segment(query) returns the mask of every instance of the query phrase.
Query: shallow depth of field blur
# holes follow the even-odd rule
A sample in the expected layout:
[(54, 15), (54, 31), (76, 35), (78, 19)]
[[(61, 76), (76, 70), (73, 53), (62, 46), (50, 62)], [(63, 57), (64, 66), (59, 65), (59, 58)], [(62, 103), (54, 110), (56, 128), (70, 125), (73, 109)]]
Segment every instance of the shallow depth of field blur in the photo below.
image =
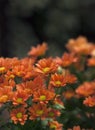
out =
[(38, 43), (42, 43), (42, 41), (44, 41), (48, 43), (51, 49), (48, 54), (57, 55), (61, 55), (64, 49), (64, 46), (68, 39), (73, 37), (74, 38), (80, 35), (84, 35), (85, 36), (91, 41), (95, 41), (95, 0), (82, 0), (84, 1), (78, 0), (18, 0), (0, 0), (0, 55), (6, 57), (8, 56), (11, 57), (15, 56), (24, 57), (32, 45), (37, 45)]
[(0, 0), (0, 130), (29, 130), (27, 129), (35, 130), (39, 129), (40, 130), (95, 130), (95, 63), (95, 0), (30, 0)]

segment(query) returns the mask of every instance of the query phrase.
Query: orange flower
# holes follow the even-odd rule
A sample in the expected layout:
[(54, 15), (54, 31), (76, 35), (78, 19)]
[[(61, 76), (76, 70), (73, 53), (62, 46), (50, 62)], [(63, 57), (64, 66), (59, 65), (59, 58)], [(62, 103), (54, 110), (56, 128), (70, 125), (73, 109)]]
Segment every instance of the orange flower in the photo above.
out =
[[(75, 126), (71, 129), (70, 128), (67, 130), (81, 130), (80, 126)], [(83, 130), (83, 129), (82, 128), (82, 130)], [(85, 130), (85, 129), (84, 128), (84, 130)]]
[(17, 63), (18, 65), (19, 60), (16, 58), (2, 58), (1, 56), (0, 61), (0, 73), (4, 73), (8, 71), (7, 70), (14, 68), (12, 67), (15, 66)]
[(95, 67), (95, 57), (91, 57), (93, 58), (88, 59), (87, 64), (88, 66), (92, 66)]
[(24, 71), (23, 69), (24, 73), (24, 74), (22, 78), (25, 80), (33, 78), (37, 76), (38, 75), (37, 72), (34, 71), (34, 67), (33, 66), (35, 62), (36, 59), (34, 58), (25, 58), (21, 60), (21, 65), (24, 66)]
[(80, 95), (81, 96), (85, 96), (85, 97), (90, 95), (95, 94), (95, 83), (93, 82), (84, 82), (83, 84), (79, 86), (76, 90), (76, 93)]
[(44, 102), (48, 103), (48, 101), (53, 100), (55, 97), (55, 93), (49, 90), (45, 89), (39, 89), (39, 90), (34, 92), (33, 95), (33, 101), (36, 102), (41, 102), (39, 103)]
[(11, 100), (12, 96), (13, 96), (12, 87), (10, 86), (5, 86), (2, 88), (0, 88), (0, 103), (5, 103)]
[(48, 123), (50, 124), (49, 125), (50, 129), (58, 130), (62, 130), (62, 128), (63, 124), (61, 124), (56, 121), (52, 121)]
[(62, 74), (58, 74), (56, 73), (51, 75), (50, 84), (56, 87), (61, 87), (66, 85), (66, 83), (64, 79), (64, 75)]
[(20, 77), (24, 80), (31, 79), (29, 78), (34, 78), (37, 74), (38, 73), (34, 72), (34, 68), (32, 64), (31, 65), (31, 61), (30, 60), (28, 64), (27, 62), (28, 62), (27, 58), (26, 60), (23, 61), (22, 59), (19, 64), (15, 66), (14, 67), (12, 70), (13, 74), (18, 77)]
[(39, 89), (45, 89), (45, 83), (43, 82), (45, 82), (43, 78), (40, 76), (35, 77), (33, 80), (32, 80), (24, 82), (20, 83), (22, 84), (17, 84), (16, 87), (17, 90), (19, 90), (23, 91), (21, 90), (25, 91), (25, 94), (26, 92), (28, 96), (32, 96), (34, 92), (39, 91)]
[(64, 53), (62, 57), (62, 64), (61, 62), (62, 67), (69, 67), (72, 63), (76, 63), (77, 62), (77, 58), (76, 58), (75, 54), (71, 53)]
[(33, 104), (29, 109), (29, 113), (30, 117), (29, 118), (30, 120), (34, 120), (38, 118), (41, 118), (42, 120), (46, 118), (48, 114), (48, 109), (46, 105), (44, 104)]
[(94, 129), (89, 129), (85, 128), (87, 129), (83, 128), (80, 128), (80, 126), (74, 126), (73, 128), (69, 128), (66, 130), (92, 130)]
[(65, 74), (65, 79), (64, 79), (67, 84), (72, 84), (77, 82), (77, 77), (73, 74), (71, 74), (67, 72), (66, 76)]
[(41, 75), (37, 75), (39, 76), (35, 77), (33, 81), (35, 89), (36, 90), (42, 89), (46, 87), (45, 84), (45, 80)]
[(15, 76), (12, 71), (10, 71), (8, 70), (5, 75), (5, 78), (8, 80), (16, 78), (15, 77)]
[(85, 106), (94, 107), (95, 105), (95, 96), (90, 97), (92, 96), (90, 96), (86, 98), (83, 102), (83, 104), (87, 105)]
[(56, 117), (60, 116), (61, 112), (60, 114), (60, 111), (55, 109), (49, 108), (48, 114), (48, 118), (56, 119)]
[(57, 56), (58, 57), (54, 58), (54, 60), (60, 67), (62, 64), (62, 58), (61, 58)]
[(27, 92), (27, 95), (32, 96), (33, 92), (36, 90), (34, 82), (32, 80), (30, 81), (22, 82), (21, 84), (17, 84), (16, 87), (17, 90), (21, 90), (25, 91), (26, 94)]
[(19, 77), (23, 77), (25, 74), (25, 69), (24, 65), (19, 64), (15, 66), (14, 66), (13, 70), (12, 70), (14, 75), (18, 76)]
[(0, 78), (0, 87), (4, 88), (2, 87), (7, 86), (15, 87), (13, 86), (15, 86), (15, 82), (14, 79), (10, 79), (8, 80), (7, 76), (6, 78), (6, 73), (5, 75), (1, 75)]
[(69, 51), (72, 52), (79, 54), (83, 54), (86, 55), (90, 54), (93, 49), (94, 45), (94, 44), (89, 43), (85, 37), (79, 36), (81, 37), (79, 37), (75, 39), (70, 39), (67, 44), (66, 46)]
[(60, 97), (60, 95), (56, 96), (56, 97), (53, 102), (53, 104), (57, 106), (57, 105), (61, 107), (59, 107), (60, 110), (64, 108), (64, 104)]
[(69, 99), (75, 96), (75, 94), (74, 90), (68, 89), (70, 90), (66, 90), (68, 91), (63, 92), (63, 97), (66, 97), (64, 98)]
[(32, 47), (31, 49), (28, 53), (29, 56), (35, 56), (33, 57), (43, 56), (48, 48), (46, 43), (44, 41), (41, 46), (40, 44), (38, 45), (36, 46), (38, 47)]
[(66, 130), (92, 130), (94, 129), (89, 129), (85, 128), (87, 129), (83, 128), (80, 128), (80, 126), (74, 126), (72, 129), (70, 128)]
[(20, 89), (20, 90), (15, 91), (12, 99), (13, 105), (18, 105), (23, 104), (21, 105), (26, 105), (25, 101), (29, 98), (29, 96), (26, 91)]
[(28, 115), (26, 113), (26, 109), (22, 107), (14, 109), (10, 112), (11, 121), (12, 119), (14, 122), (14, 124), (21, 123), (19, 124), (24, 125), (26, 120), (27, 120)]
[(32, 96), (34, 92), (39, 90), (40, 89), (44, 89), (45, 87), (45, 83), (43, 82), (45, 82), (43, 78), (44, 77), (41, 77), (40, 75), (34, 78), (35, 79), (28, 81), (28, 80), (25, 82), (20, 83), (22, 84), (17, 84), (16, 87), (17, 90), (21, 90), (20, 89), (24, 91), (29, 95)]
[(54, 62), (52, 58), (46, 58), (48, 59), (42, 58), (44, 59), (39, 60), (37, 64), (36, 65), (35, 71), (36, 71), (40, 73), (45, 75), (51, 73), (55, 72), (56, 71), (58, 67), (56, 62)]

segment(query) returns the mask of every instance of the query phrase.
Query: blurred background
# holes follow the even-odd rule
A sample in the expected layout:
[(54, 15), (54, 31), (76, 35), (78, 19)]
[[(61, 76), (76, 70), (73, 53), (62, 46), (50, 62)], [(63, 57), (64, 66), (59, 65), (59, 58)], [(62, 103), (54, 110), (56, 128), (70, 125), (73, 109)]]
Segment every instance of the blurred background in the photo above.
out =
[(58, 55), (60, 56), (63, 52), (64, 51), (66, 42), (71, 38), (75, 38), (81, 35), (86, 36), (90, 41), (94, 41), (95, 43), (95, 0), (43, 0), (0, 0), (0, 55), (6, 57), (13, 57), (17, 56), (21, 58), (25, 56), (30, 49), (31, 46), (34, 46), (44, 41), (48, 43), (50, 49), (49, 50), (49, 54), (54, 56)]

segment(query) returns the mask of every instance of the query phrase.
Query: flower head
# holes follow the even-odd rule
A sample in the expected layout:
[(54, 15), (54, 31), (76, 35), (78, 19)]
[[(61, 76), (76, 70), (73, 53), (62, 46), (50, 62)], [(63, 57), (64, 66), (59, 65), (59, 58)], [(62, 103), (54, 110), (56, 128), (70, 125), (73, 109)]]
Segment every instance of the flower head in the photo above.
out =
[(44, 102), (48, 103), (48, 101), (53, 100), (55, 97), (55, 93), (49, 90), (45, 89), (39, 89), (39, 90), (34, 92), (33, 95), (33, 101), (36, 102)]
[(20, 104), (25, 105), (26, 105), (26, 102), (30, 95), (27, 94), (27, 91), (23, 90), (20, 89), (20, 90), (15, 91), (12, 99), (13, 105), (22, 105)]
[(94, 45), (88, 42), (86, 38), (82, 36), (79, 37), (75, 39), (70, 39), (67, 44), (66, 46), (69, 51), (72, 52), (79, 54), (87, 55), (90, 54), (93, 49)]
[(50, 124), (49, 125), (50, 129), (58, 130), (62, 130), (62, 128), (63, 124), (61, 124), (56, 121), (52, 121), (48, 123)]
[(26, 113), (26, 109), (22, 107), (14, 109), (10, 112), (11, 121), (12, 119), (14, 123), (14, 124), (21, 123), (19, 124), (24, 125), (26, 120), (27, 120), (28, 115)]
[(36, 63), (35, 71), (37, 71), (37, 72), (42, 74), (45, 75), (55, 72), (57, 70), (57, 66), (58, 67), (56, 62), (54, 62), (52, 58), (44, 58), (40, 60), (39, 60), (37, 64)]
[(80, 95), (81, 96), (87, 97), (88, 96), (95, 94), (95, 83), (93, 82), (84, 82), (83, 84), (79, 86), (76, 90), (76, 93)]
[(65, 79), (65, 76), (62, 74), (58, 74), (56, 73), (51, 75), (50, 84), (56, 87), (61, 87), (66, 85), (66, 83), (64, 79)]
[(29, 56), (38, 57), (39, 56), (43, 56), (48, 48), (46, 43), (44, 41), (41, 46), (40, 44), (38, 45), (36, 46), (38, 47), (32, 47), (31, 49), (28, 53)]
[(30, 120), (34, 120), (38, 118), (45, 119), (47, 117), (48, 113), (48, 109), (46, 105), (45, 104), (41, 104), (37, 103), (39, 104), (33, 104), (29, 109), (29, 116), (30, 114), (29, 118)]

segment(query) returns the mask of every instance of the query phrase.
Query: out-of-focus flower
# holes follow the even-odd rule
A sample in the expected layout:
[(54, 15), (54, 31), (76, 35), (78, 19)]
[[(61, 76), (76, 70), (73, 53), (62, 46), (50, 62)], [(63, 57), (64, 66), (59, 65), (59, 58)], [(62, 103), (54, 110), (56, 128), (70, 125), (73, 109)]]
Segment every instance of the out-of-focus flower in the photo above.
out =
[(77, 82), (77, 77), (73, 74), (67, 73), (65, 76), (65, 82), (68, 84), (73, 84)]
[(61, 115), (61, 112), (59, 110), (55, 109), (49, 108), (48, 113), (48, 118), (57, 119), (55, 118)]
[(90, 44), (85, 37), (79, 36), (81, 37), (79, 37), (75, 39), (70, 39), (66, 45), (67, 49), (71, 52), (75, 52), (74, 53), (86, 55), (90, 54), (94, 46), (91, 42)]
[(93, 58), (88, 59), (87, 64), (88, 66), (95, 67), (95, 57), (91, 57)]
[(50, 129), (58, 130), (62, 130), (62, 128), (63, 124), (61, 124), (56, 121), (52, 121), (48, 123), (50, 124), (49, 125)]
[(76, 96), (74, 90), (70, 89), (68, 91), (67, 89), (64, 93), (63, 91), (63, 97), (66, 97), (64, 98), (69, 99)]
[(62, 57), (62, 62), (61, 60), (62, 64), (61, 62), (62, 67), (68, 67), (73, 64), (77, 62), (78, 58), (76, 57), (74, 53), (67, 53), (65, 52)]
[[(70, 127), (68, 130), (81, 130), (80, 126), (75, 126), (71, 129)], [(82, 130), (83, 130), (83, 129), (82, 128)]]
[(34, 57), (38, 57), (43, 56), (48, 48), (46, 43), (44, 41), (41, 46), (40, 44), (38, 45), (36, 46), (38, 47), (32, 47), (30, 51), (29, 50), (28, 55)]
[(76, 90), (76, 93), (80, 95), (81, 96), (87, 97), (88, 96), (95, 94), (95, 82), (84, 82), (83, 84), (79, 86)]
[(87, 105), (85, 106), (94, 107), (95, 105), (95, 94), (94, 96), (90, 96), (86, 98), (83, 102), (83, 104)]

